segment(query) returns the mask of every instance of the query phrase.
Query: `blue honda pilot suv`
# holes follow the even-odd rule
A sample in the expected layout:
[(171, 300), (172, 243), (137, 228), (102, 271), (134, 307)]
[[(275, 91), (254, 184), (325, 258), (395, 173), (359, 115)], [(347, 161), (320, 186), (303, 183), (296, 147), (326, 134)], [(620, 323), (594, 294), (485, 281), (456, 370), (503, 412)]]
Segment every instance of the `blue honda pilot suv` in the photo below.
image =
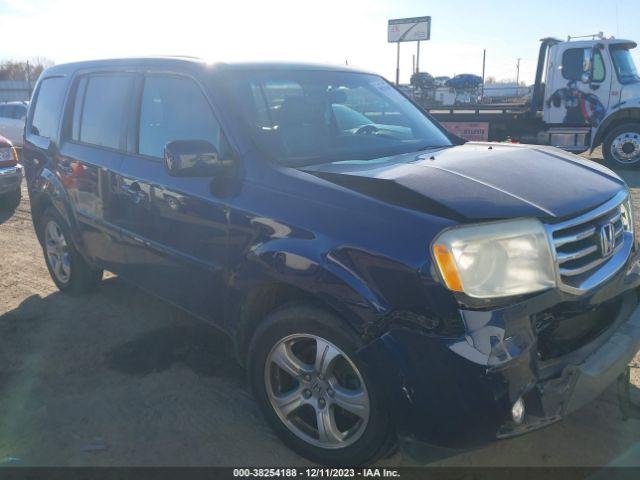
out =
[(623, 181), (607, 168), (549, 147), (464, 142), (444, 129), (380, 76), (350, 69), (298, 64), (210, 64), (189, 58), (150, 58), (83, 62), (51, 67), (38, 80), (25, 129), (24, 161), (34, 225), (52, 278), (61, 291), (78, 294), (98, 285), (105, 269), (214, 325), (229, 335), (266, 419), (285, 443), (309, 459), (330, 464), (362, 464), (389, 452), (400, 438), (463, 449), (545, 426), (584, 405), (617, 379), (640, 348), (639, 271), (630, 195)]

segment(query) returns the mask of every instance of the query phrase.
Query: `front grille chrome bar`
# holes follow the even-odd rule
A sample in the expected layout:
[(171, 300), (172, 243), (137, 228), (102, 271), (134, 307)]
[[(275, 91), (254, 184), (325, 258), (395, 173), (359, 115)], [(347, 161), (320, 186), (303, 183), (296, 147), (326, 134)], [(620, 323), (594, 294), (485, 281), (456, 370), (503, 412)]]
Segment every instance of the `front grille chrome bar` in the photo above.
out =
[[(547, 224), (546, 228), (556, 264), (557, 283), (562, 290), (577, 294), (582, 293), (604, 282), (621, 269), (630, 255), (634, 240), (632, 231), (626, 231), (623, 222), (623, 203), (628, 201), (628, 192), (624, 190), (602, 205), (591, 211), (574, 218), (555, 224)], [(609, 234), (609, 249), (605, 249), (606, 243), (605, 230), (608, 223), (613, 226), (613, 235)]]

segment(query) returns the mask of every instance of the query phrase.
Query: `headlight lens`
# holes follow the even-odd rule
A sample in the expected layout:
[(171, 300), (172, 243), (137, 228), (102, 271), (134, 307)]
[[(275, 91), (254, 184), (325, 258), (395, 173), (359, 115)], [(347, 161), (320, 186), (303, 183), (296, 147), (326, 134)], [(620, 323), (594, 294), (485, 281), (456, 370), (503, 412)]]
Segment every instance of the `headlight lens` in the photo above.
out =
[(433, 256), (447, 287), (452, 290), (462, 292), (474, 298), (494, 298), (531, 293), (554, 287), (556, 283), (555, 268), (546, 233), (542, 224), (533, 218), (513, 221), (491, 223), (460, 227), (448, 230), (439, 235), (433, 245)]

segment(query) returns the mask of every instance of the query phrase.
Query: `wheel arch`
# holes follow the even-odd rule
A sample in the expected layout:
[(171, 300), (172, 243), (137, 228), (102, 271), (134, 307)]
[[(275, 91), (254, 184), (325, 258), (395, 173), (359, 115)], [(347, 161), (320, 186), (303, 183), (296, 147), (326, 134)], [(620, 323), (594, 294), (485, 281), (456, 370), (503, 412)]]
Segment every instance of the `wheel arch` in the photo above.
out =
[(329, 312), (337, 317), (345, 327), (357, 334), (362, 333), (346, 318), (348, 313), (329, 300), (291, 283), (279, 281), (275, 281), (258, 284), (242, 295), (238, 314), (233, 330), (233, 337), (237, 359), (242, 366), (246, 364), (250, 342), (256, 330), (270, 313), (286, 305), (301, 304), (311, 305)]
[(601, 145), (609, 132), (621, 125), (627, 123), (637, 123), (640, 127), (640, 107), (636, 106), (634, 107), (622, 108), (612, 113), (604, 119), (597, 129), (593, 137), (591, 144), (591, 152), (600, 145)]
[[(81, 239), (78, 233), (77, 220), (74, 213), (66, 190), (58, 178), (49, 169), (44, 169), (30, 186), (29, 191), (32, 219), (38, 240), (42, 243), (41, 235), (38, 228), (38, 224), (45, 211), (50, 207), (54, 208), (62, 217), (67, 223), (71, 231), (74, 243), (79, 247), (81, 244)], [(84, 253), (82, 247), (79, 252)]]

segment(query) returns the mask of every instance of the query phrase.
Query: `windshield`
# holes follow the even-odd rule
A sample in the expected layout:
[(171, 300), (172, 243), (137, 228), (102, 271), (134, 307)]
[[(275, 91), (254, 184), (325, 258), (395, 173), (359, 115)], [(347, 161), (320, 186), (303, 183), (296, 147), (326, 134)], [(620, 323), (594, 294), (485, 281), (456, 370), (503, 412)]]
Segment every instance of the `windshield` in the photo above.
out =
[(628, 83), (640, 81), (640, 76), (639, 78), (634, 61), (629, 50), (629, 49), (623, 47), (611, 48), (612, 59), (619, 79), (621, 83)]
[(231, 89), (235, 107), (239, 107), (242, 120), (260, 147), (266, 151), (280, 164), (294, 166), (344, 160), (365, 160), (415, 151), (431, 147), (451, 146), (451, 141), (426, 116), (382, 78), (374, 75), (347, 72), (319, 71), (274, 70), (238, 71), (229, 72), (225, 84)]

